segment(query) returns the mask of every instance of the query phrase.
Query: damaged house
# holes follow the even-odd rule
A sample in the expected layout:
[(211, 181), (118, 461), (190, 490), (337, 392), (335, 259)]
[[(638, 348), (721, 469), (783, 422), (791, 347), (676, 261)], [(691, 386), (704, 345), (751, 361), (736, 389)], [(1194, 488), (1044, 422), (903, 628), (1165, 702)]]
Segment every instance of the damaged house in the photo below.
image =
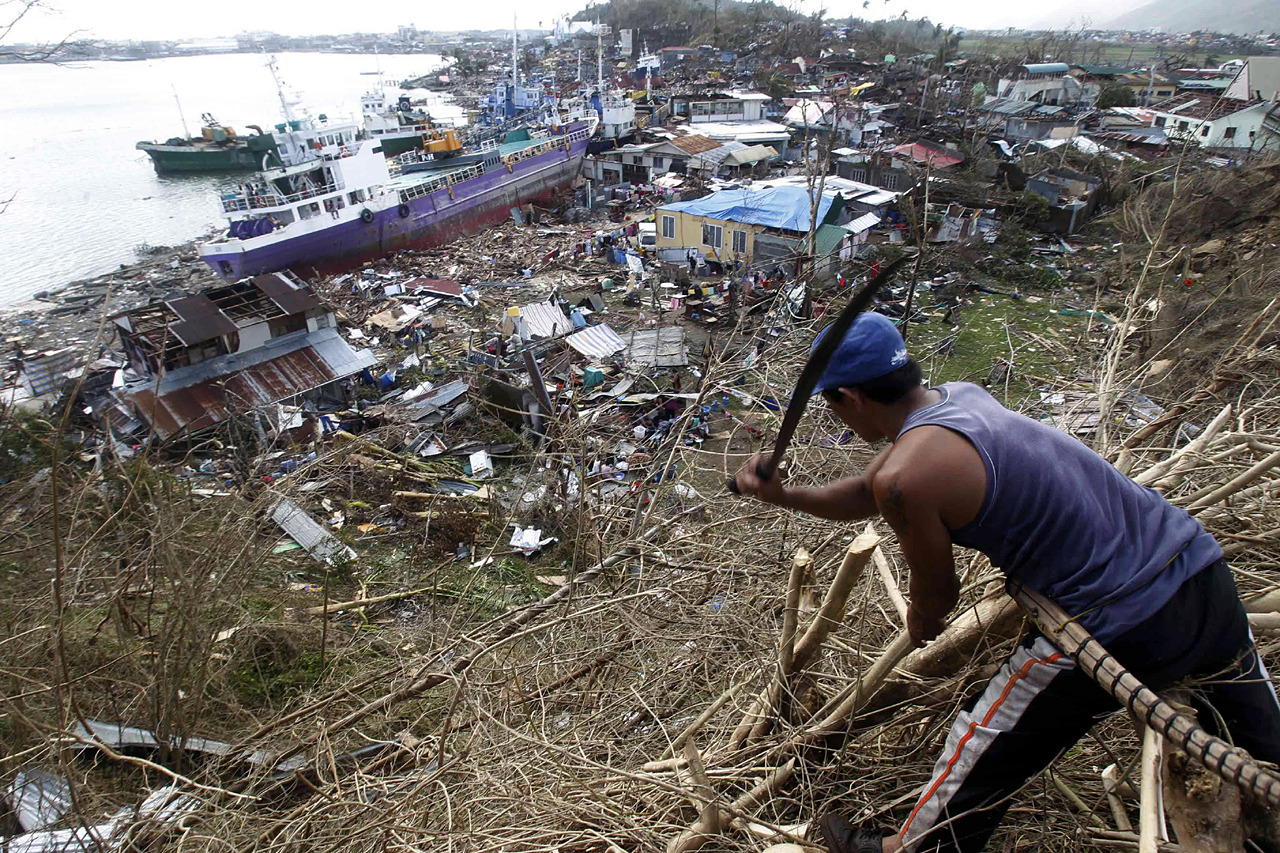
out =
[(1048, 221), (1036, 224), (1041, 228), (1052, 233), (1072, 234), (1090, 217), (1098, 203), (1098, 192), (1101, 182), (1099, 178), (1064, 167), (1045, 170), (1027, 180), (1026, 190), (1045, 198), (1053, 209)]
[(117, 375), (108, 396), (94, 408), (120, 432), (153, 432), (161, 441), (207, 428), (237, 414), (298, 397), (319, 408), (329, 397), (336, 406), (346, 404), (338, 382), (377, 363), (370, 350), (354, 351), (339, 334), (334, 315), (307, 286), (290, 273), (277, 272), (142, 307), (112, 318), (128, 363)]
[(696, 200), (665, 205), (657, 208), (658, 230), (657, 249), (681, 249), (723, 264), (742, 263), (753, 269), (768, 269), (794, 262), (801, 239), (819, 224), (838, 224), (847, 218), (844, 199), (836, 192), (826, 192), (813, 199), (806, 188), (798, 186), (754, 186), (720, 191)]

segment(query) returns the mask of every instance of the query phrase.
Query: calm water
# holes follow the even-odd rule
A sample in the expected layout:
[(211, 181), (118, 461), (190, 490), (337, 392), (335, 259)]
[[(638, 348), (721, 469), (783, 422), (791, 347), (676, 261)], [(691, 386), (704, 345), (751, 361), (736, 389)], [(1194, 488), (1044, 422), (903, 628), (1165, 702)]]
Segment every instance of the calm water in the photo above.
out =
[[(222, 224), (215, 192), (243, 181), (244, 174), (173, 177), (156, 176), (148, 156), (134, 148), (136, 140), (162, 140), (183, 134), (173, 90), (178, 93), (189, 130), (198, 133), (202, 111), (247, 134), (247, 123), (269, 128), (281, 120), (281, 107), (264, 55), (240, 54), (125, 62), (90, 62), (69, 67), (0, 64), (0, 199), (14, 198), (0, 218), (0, 306), (16, 303), (41, 290), (105, 272), (135, 260), (139, 244), (172, 245), (189, 241)], [(431, 71), (442, 63), (433, 55), (347, 55), (287, 53), (278, 55), (278, 69), (297, 114), (327, 114), (330, 120), (358, 117), (360, 94), (378, 86), (378, 78), (360, 73), (382, 70), (387, 84)], [(461, 115), (459, 108), (437, 104), (430, 108), (440, 118)]]

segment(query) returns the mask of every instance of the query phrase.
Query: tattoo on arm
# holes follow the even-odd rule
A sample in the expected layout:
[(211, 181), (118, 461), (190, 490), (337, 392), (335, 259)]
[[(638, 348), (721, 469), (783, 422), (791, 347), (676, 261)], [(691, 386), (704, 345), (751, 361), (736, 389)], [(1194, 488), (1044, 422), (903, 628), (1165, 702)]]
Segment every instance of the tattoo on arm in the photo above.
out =
[(898, 530), (904, 529), (908, 526), (905, 503), (905, 498), (899, 484), (899, 480), (896, 476), (888, 485), (885, 503), (882, 509), (883, 514), (892, 527)]

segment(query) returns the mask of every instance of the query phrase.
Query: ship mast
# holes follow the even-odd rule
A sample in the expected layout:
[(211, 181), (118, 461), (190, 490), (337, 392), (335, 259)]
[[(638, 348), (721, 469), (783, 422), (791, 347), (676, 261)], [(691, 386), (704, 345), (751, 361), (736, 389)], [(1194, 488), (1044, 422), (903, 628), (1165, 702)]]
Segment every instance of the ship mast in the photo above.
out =
[(513, 14), (512, 51), (512, 85), (518, 87), (520, 84), (518, 57), (518, 41), (517, 18)]
[(281, 104), (282, 110), (286, 123), (292, 122), (294, 119), (280, 79), (277, 72), (276, 59), (274, 55), (268, 58), (267, 66), (270, 71), (276, 86), (278, 96)]
[(603, 81), (602, 48), (602, 34), (599, 19), (597, 16), (596, 26), (597, 40), (597, 61), (598, 83), (598, 92), (603, 96), (604, 92)]
[(171, 81), (171, 87), (173, 91), (184, 133), (184, 138), (191, 139), (187, 124), (185, 121), (185, 117), (175, 85)]

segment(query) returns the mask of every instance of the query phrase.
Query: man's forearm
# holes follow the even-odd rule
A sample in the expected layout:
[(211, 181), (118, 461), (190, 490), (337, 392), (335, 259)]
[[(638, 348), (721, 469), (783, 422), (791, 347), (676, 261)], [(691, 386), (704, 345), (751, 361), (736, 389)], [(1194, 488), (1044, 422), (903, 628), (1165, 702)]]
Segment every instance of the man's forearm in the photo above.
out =
[(869, 483), (863, 476), (838, 481), (819, 487), (788, 487), (784, 494), (783, 506), (825, 519), (840, 521), (856, 521), (879, 514)]
[(910, 605), (923, 616), (933, 619), (944, 619), (954, 608), (958, 601), (960, 589), (958, 580), (952, 575), (949, 580), (944, 578), (931, 581), (917, 577), (917, 573), (913, 571), (909, 584)]

